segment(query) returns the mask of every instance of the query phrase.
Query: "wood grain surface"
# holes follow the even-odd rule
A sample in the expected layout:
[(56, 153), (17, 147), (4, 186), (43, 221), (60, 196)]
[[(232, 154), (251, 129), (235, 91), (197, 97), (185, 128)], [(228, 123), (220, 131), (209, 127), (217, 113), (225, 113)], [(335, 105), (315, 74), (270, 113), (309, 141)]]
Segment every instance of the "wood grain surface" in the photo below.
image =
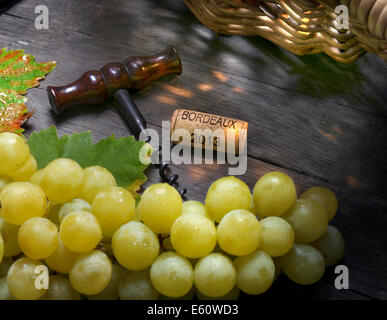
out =
[[(296, 56), (259, 37), (234, 37), (218, 36), (206, 28), (193, 16), (182, 1), (146, 0), (91, 0), (87, 1), (43, 0), (21, 0), (3, 9), (0, 16), (0, 45), (9, 49), (22, 48), (34, 55), (38, 61), (57, 60), (58, 66), (39, 86), (28, 91), (28, 107), (37, 111), (26, 125), (26, 135), (54, 124), (62, 135), (91, 129), (95, 142), (110, 135), (125, 136), (130, 135), (112, 100), (99, 107), (86, 106), (78, 110), (71, 110), (58, 117), (50, 109), (45, 88), (49, 85), (63, 85), (75, 80), (86, 71), (99, 68), (107, 62), (120, 61), (132, 55), (147, 55), (159, 52), (169, 44), (175, 45), (182, 58), (183, 74), (178, 77), (167, 77), (133, 96), (151, 127), (160, 130), (162, 120), (169, 120), (175, 109), (182, 108), (223, 115), (248, 121), (248, 171), (242, 178), (252, 188), (261, 175), (272, 170), (280, 170), (294, 178), (299, 193), (315, 184), (327, 186), (337, 193), (339, 200), (339, 211), (332, 223), (341, 230), (346, 241), (346, 253), (341, 263), (349, 267), (349, 290), (336, 290), (334, 286), (334, 268), (329, 268), (321, 282), (311, 286), (297, 286), (282, 276), (268, 293), (248, 299), (261, 299), (275, 297), (298, 299), (387, 299), (387, 212), (386, 208), (387, 72), (387, 65), (378, 57), (368, 54), (352, 64), (339, 64), (323, 54), (308, 56)], [(203, 201), (210, 182), (228, 173), (226, 165), (184, 165), (171, 167), (172, 171), (179, 174), (181, 185), (188, 188), (187, 198)], [(50, 14), (49, 30), (38, 30), (34, 28), (35, 7), (41, 4), (47, 5)], [(149, 168), (147, 173), (150, 183), (159, 182), (157, 169)]]

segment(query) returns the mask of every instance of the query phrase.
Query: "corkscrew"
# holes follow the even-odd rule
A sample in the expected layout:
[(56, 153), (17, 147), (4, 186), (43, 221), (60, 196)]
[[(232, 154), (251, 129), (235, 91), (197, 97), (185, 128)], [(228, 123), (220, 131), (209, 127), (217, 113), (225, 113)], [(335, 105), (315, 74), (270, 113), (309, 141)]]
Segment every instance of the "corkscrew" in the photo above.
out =
[[(77, 80), (64, 86), (56, 87), (50, 86), (46, 89), (52, 110), (58, 115), (71, 108), (80, 107), (83, 105), (98, 105), (103, 103), (112, 97), (116, 100), (118, 109), (126, 121), (131, 132), (136, 138), (139, 138), (140, 133), (147, 128), (147, 123), (144, 117), (128, 92), (139, 91), (143, 89), (154, 81), (165, 75), (172, 74), (181, 74), (182, 70), (181, 60), (175, 48), (170, 46), (155, 56), (136, 56), (130, 57), (121, 63), (115, 62), (106, 64), (98, 70), (92, 70), (85, 73)], [(159, 166), (159, 172), (161, 179), (176, 188), (183, 197), (188, 189), (178, 190), (178, 182), (179, 177), (176, 173), (168, 176), (167, 172), (169, 165), (163, 161)], [(150, 136), (145, 141), (150, 143)]]

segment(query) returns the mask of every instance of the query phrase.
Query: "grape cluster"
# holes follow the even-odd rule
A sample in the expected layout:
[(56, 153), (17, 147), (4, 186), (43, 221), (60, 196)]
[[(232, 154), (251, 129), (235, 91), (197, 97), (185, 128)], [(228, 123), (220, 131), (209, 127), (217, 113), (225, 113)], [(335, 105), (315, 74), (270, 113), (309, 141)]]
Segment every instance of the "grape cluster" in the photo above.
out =
[[(99, 166), (83, 168), (73, 160), (63, 158), (54, 160), (43, 169), (39, 170), (24, 138), (14, 134), (2, 133), (0, 140), (0, 299), (34, 300), (39, 299), (191, 299), (196, 295), (200, 299), (238, 299), (240, 289), (246, 293), (256, 295), (267, 291), (282, 270), (294, 282), (305, 285), (314, 283), (322, 277), (326, 266), (337, 263), (344, 253), (344, 241), (339, 231), (328, 223), (337, 212), (337, 200), (332, 191), (323, 187), (311, 187), (297, 200), (296, 189), (290, 177), (280, 172), (268, 172), (257, 181), (252, 196), (247, 185), (241, 180), (231, 176), (218, 179), (209, 187), (204, 204), (197, 201), (183, 201), (179, 193), (170, 185), (163, 183), (154, 184), (145, 190), (137, 206), (132, 193), (116, 185), (114, 177), (109, 171)], [(49, 271), (49, 289), (36, 286), (38, 266), (46, 266)]]

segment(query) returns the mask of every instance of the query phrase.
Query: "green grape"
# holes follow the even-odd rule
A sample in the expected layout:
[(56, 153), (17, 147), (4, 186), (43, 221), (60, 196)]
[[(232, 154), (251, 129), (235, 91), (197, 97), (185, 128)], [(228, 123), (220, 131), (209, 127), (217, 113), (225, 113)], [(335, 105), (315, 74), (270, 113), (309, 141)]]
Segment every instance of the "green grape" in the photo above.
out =
[(253, 199), (256, 212), (259, 217), (276, 216), (282, 216), (293, 204), (297, 198), (295, 186), (291, 178), (282, 172), (269, 172), (261, 177), (256, 184), (253, 191)]
[(184, 214), (177, 219), (172, 226), (170, 236), (171, 242), (174, 248), (179, 254), (188, 258), (200, 258), (210, 253), (214, 249), (217, 240), (216, 227), (212, 221), (204, 216), (196, 214)]
[(236, 271), (231, 260), (227, 257), (219, 253), (212, 253), (200, 259), (197, 263), (194, 270), (194, 282), (197, 289), (206, 296), (213, 297), (220, 297), (229, 293), (235, 285), (236, 281)]
[(30, 156), (25, 164), (21, 168), (16, 171), (11, 173), (8, 175), (12, 180), (17, 181), (28, 181), (33, 174), (37, 171), (37, 163), (35, 159), (31, 154)]
[(198, 201), (190, 200), (191, 201), (187, 201), (183, 202), (182, 214), (188, 214), (192, 213), (197, 214), (204, 216), (208, 218), (212, 221), (215, 219), (210, 215), (209, 214), (204, 204)]
[(268, 217), (261, 220), (260, 223), (262, 227), (262, 235), (260, 244), (259, 248), (269, 254), (270, 256), (275, 257), (281, 256), (288, 252), (292, 246), (294, 242), (294, 233), (293, 229), (289, 223), (285, 219), (278, 217), (272, 216), (274, 217)]
[(71, 251), (79, 253), (87, 252), (95, 248), (102, 238), (102, 231), (100, 226), (97, 220), (94, 215), (88, 212), (84, 211), (77, 211), (67, 215), (62, 221), (60, 227), (60, 237), (65, 247)]
[(6, 277), (2, 277), (1, 279), (0, 277), (0, 301), (5, 300), (15, 300), (15, 299), (11, 294), (9, 290), (7, 282), (7, 278)]
[(132, 219), (135, 211), (135, 200), (130, 192), (124, 188), (112, 186), (114, 187), (106, 187), (97, 194), (92, 205), (93, 214), (95, 215), (99, 222), (103, 231), (104, 237), (111, 238), (118, 228)]
[(233, 210), (240, 209), (249, 209), (251, 196), (250, 191), (247, 185), (241, 180), (233, 176), (226, 176), (228, 177), (223, 177), (217, 180), (212, 184), (208, 190), (205, 200), (205, 205), (208, 212), (215, 220), (216, 222), (220, 222), (224, 215)]
[(70, 281), (62, 276), (56, 275), (50, 275), (49, 280), (49, 288), (43, 296), (42, 296), (40, 300), (81, 300), (81, 296), (71, 285)]
[(3, 257), (3, 259), (1, 263), (0, 264), (0, 278), (5, 277), (7, 276), (9, 268), (10, 268), (13, 262), (13, 259), (9, 257)]
[(175, 188), (166, 183), (158, 183), (147, 188), (142, 195), (139, 207), (141, 218), (144, 223), (156, 233), (168, 233), (173, 223), (182, 213), (182, 200), (180, 195)]
[(17, 134), (11, 133), (0, 133), (0, 175), (7, 175), (12, 173), (22, 168), (28, 159), (30, 155), (30, 150), (28, 145), (25, 139)]
[(46, 258), (55, 252), (58, 246), (58, 231), (56, 226), (47, 218), (36, 217), (28, 220), (20, 227), (18, 234), (18, 239), (19, 245), (24, 254), (29, 257), (36, 260)]
[(238, 300), (240, 291), (238, 287), (235, 285), (232, 289), (231, 291), (230, 291), (225, 295), (218, 297), (210, 297), (205, 295), (198, 290), (197, 290), (196, 294), (198, 299), (201, 300)]
[(48, 199), (57, 203), (65, 203), (70, 201), (75, 198), (79, 197), (85, 174), (83, 169), (78, 164), (78, 163), (70, 159), (60, 158), (49, 163), (44, 170), (44, 174), (40, 184), (44, 191), (46, 192)]
[(4, 253), (4, 241), (2, 236), (0, 232), (0, 265), (3, 259)]
[(222, 250), (230, 254), (237, 256), (241, 256), (246, 255), (254, 251), (259, 245), (261, 238), (262, 228), (257, 218), (249, 211), (242, 209), (238, 209), (230, 212), (225, 215), (220, 222), (217, 228), (218, 242)]
[(44, 169), (39, 169), (41, 170), (38, 170), (34, 173), (32, 175), (29, 180), (29, 182), (39, 186), (41, 186), (41, 183), (45, 173)]
[(19, 226), (11, 224), (7, 222), (1, 217), (0, 218), (0, 234), (2, 235), (4, 242), (4, 255), (5, 257), (9, 257), (17, 255), (21, 253), (21, 250), (18, 243), (18, 236)]
[(325, 271), (325, 264), (324, 259), (320, 252), (317, 249), (310, 245), (300, 244), (294, 244), (291, 250), (284, 256), (280, 257), (280, 261), (283, 272), (293, 281), (298, 284), (307, 285), (312, 284), (320, 280), (323, 275)]
[(331, 220), (335, 215), (337, 211), (338, 206), (338, 202), (335, 194), (329, 189), (325, 187), (320, 186), (316, 186), (308, 189), (302, 194), (300, 198), (303, 199), (307, 198), (315, 200), (320, 203), (320, 204), (326, 208), (328, 217), (328, 220)]
[(71, 270), (74, 265), (75, 261), (79, 254), (71, 251), (65, 247), (59, 236), (58, 236), (58, 247), (50, 256), (45, 259), (47, 266), (51, 269), (62, 274), (68, 274)]
[(345, 244), (344, 239), (342, 235), (338, 229), (333, 226), (329, 225), (324, 235), (315, 241), (310, 244), (318, 249), (323, 256), (325, 260), (326, 265), (329, 266), (334, 265), (339, 262), (342, 258), (344, 254)]
[(89, 203), (92, 204), (97, 194), (105, 187), (116, 186), (116, 182), (114, 177), (110, 171), (100, 166), (92, 166), (84, 169), (85, 175), (80, 194), (80, 197), (85, 200)]
[(148, 269), (141, 271), (129, 271), (124, 275), (119, 284), (119, 296), (121, 300), (157, 300), (159, 297), (159, 293), (154, 287), (150, 279), (150, 273)]
[(2, 217), (8, 222), (19, 226), (32, 217), (42, 217), (46, 210), (46, 197), (43, 190), (38, 186), (28, 182), (12, 182), (4, 187), (0, 194), (0, 200), (2, 208)]
[(53, 204), (51, 201), (48, 206), (49, 207), (47, 211), (46, 212), (45, 216), (56, 225), (60, 226), (59, 216), (59, 212), (61, 208), (61, 205), (59, 204)]
[(161, 254), (152, 265), (150, 272), (151, 281), (154, 287), (162, 294), (166, 296), (175, 298), (183, 296), (189, 292), (192, 287), (194, 279), (193, 271), (191, 263), (185, 258), (172, 251)]
[(92, 213), (92, 209), (91, 205), (87, 202), (85, 200), (76, 198), (77, 199), (74, 199), (70, 202), (66, 203), (61, 206), (59, 211), (58, 216), (59, 223), (61, 223), (64, 218), (69, 214), (78, 211), (84, 211)]
[(246, 256), (238, 257), (234, 260), (234, 265), (236, 269), (237, 273), (237, 278), (236, 282), (238, 287), (243, 291), (248, 294), (257, 295), (262, 293), (269, 289), (272, 284), (274, 280), (275, 274), (275, 267), (274, 263), (272, 259), (267, 253), (259, 249)]
[(7, 282), (9, 290), (12, 296), (19, 300), (37, 300), (43, 296), (46, 291), (45, 289), (37, 289), (35, 283), (36, 279), (39, 274), (35, 272), (37, 267), (42, 265), (40, 261), (34, 260), (30, 258), (20, 258), (14, 262), (9, 270), (7, 277)]
[(8, 177), (4, 176), (0, 176), (0, 194), (1, 192), (1, 191), (5, 186), (11, 182), (13, 181)]
[(281, 273), (282, 271), (282, 269), (280, 261), (280, 257), (275, 257), (277, 258), (272, 258), (275, 266), (275, 272), (274, 281), (276, 281)]
[(298, 199), (295, 203), (290, 209), (283, 217), (285, 219), (289, 222), (293, 229), (295, 234), (295, 242), (300, 243), (308, 243), (318, 239), (326, 232), (328, 225), (328, 221), (326, 209), (316, 201), (312, 199)]
[(150, 228), (140, 222), (132, 221), (120, 227), (115, 233), (112, 239), (112, 246), (115, 257), (120, 264), (128, 270), (139, 271), (148, 268), (158, 256), (160, 248), (159, 242), (157, 237)]
[(119, 285), (121, 280), (125, 274), (127, 272), (119, 265), (114, 263), (113, 265), (112, 263), (112, 276), (110, 281), (108, 285), (104, 290), (99, 293), (95, 295), (89, 295), (86, 297), (90, 300), (117, 300), (120, 298), (119, 295)]
[(112, 263), (105, 253), (99, 250), (94, 250), (89, 252), (83, 253), (78, 256), (73, 267), (70, 272), (69, 276), (72, 286), (79, 292), (86, 295), (94, 295), (100, 293), (108, 286), (112, 276)]
[(195, 292), (196, 292), (195, 286), (192, 286), (192, 287), (188, 293), (180, 297), (174, 298), (175, 297), (170, 297), (163, 295), (160, 294), (159, 297), (160, 300), (193, 300), (195, 296)]
[(161, 235), (162, 242), (161, 247), (163, 251), (175, 251), (175, 249), (172, 244), (171, 242), (171, 238), (170, 238), (169, 234), (165, 235)]

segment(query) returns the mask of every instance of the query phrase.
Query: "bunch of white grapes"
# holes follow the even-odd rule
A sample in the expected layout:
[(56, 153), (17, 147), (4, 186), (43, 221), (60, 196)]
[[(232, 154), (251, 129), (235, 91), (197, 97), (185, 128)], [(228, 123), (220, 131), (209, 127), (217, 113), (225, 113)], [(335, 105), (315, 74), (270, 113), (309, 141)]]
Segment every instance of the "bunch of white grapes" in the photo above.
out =
[[(268, 172), (257, 181), (252, 196), (247, 185), (239, 179), (231, 176), (218, 179), (209, 187), (204, 204), (197, 201), (183, 201), (179, 193), (170, 185), (163, 183), (154, 184), (145, 190), (137, 207), (134, 197), (127, 189), (118, 187), (112, 173), (98, 165), (83, 169), (73, 160), (62, 158), (54, 160), (43, 169), (39, 170), (24, 138), (10, 133), (1, 133), (0, 138), (0, 299), (34, 300), (39, 299), (126, 299), (130, 300), (167, 299), (191, 299), (196, 295), (200, 299), (237, 299), (240, 290), (248, 294), (256, 295), (267, 291), (282, 270), (294, 282), (305, 285), (314, 283), (322, 277), (327, 265), (336, 264), (344, 254), (344, 241), (339, 231), (328, 223), (337, 212), (337, 199), (329, 189), (322, 187), (309, 188), (297, 201), (295, 185), (290, 177), (280, 172)], [(48, 286), (38, 285), (42, 270), (47, 270)]]

